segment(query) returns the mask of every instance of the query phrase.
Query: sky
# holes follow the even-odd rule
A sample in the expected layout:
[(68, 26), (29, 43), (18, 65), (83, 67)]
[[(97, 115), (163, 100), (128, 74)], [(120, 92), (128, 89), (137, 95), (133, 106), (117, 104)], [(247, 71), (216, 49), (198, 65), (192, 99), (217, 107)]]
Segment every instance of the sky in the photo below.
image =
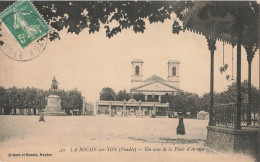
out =
[[(210, 86), (210, 52), (208, 49), (207, 42), (204, 36), (195, 34), (188, 31), (182, 32), (178, 35), (172, 34), (172, 20), (168, 20), (162, 23), (149, 24), (147, 21), (145, 32), (136, 34), (130, 29), (124, 30), (110, 39), (105, 36), (105, 32), (103, 28), (98, 32), (94, 34), (89, 34), (87, 29), (78, 35), (73, 34), (69, 34), (64, 31), (60, 32), (61, 40), (56, 40), (52, 42), (47, 42), (46, 48), (40, 56), (30, 61), (24, 62), (19, 62), (9, 58), (0, 51), (0, 86), (7, 88), (15, 86), (19, 88), (26, 87), (34, 87), (46, 90), (50, 88), (52, 79), (54, 75), (59, 83), (59, 89), (69, 90), (77, 88), (88, 101), (93, 103), (99, 99), (99, 94), (103, 87), (111, 87), (117, 92), (124, 89), (129, 91), (131, 84), (132, 67), (131, 62), (134, 59), (142, 59), (144, 63), (143, 66), (143, 80), (155, 74), (166, 80), (168, 72), (167, 62), (170, 60), (180, 60), (180, 88), (186, 91), (196, 93), (200, 95), (209, 92)], [(229, 65), (227, 73), (221, 74), (219, 70), (223, 60), (223, 42), (217, 42), (217, 48), (215, 52), (215, 77), (214, 88), (217, 93), (226, 89), (232, 82), (225, 79), (226, 74), (232, 76), (232, 46), (225, 43), (224, 50), (225, 55), (224, 60)], [(259, 83), (259, 51), (257, 51), (252, 63), (252, 84), (258, 87)], [(244, 48), (242, 48), (242, 81), (248, 77), (246, 55)], [(234, 77), (236, 77), (236, 46), (234, 49)]]

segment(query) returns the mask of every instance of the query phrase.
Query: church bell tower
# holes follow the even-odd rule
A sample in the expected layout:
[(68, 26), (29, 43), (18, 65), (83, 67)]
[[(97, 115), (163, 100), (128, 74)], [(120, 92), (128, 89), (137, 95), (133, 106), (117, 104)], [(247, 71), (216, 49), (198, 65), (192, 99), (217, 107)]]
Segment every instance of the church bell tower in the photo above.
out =
[(174, 86), (176, 86), (178, 89), (180, 85), (180, 62), (177, 60), (169, 60), (168, 63), (168, 82), (172, 82)]
[(143, 61), (139, 59), (135, 59), (131, 62), (132, 66), (132, 71), (131, 82), (131, 86), (132, 88), (137, 86), (141, 84), (142, 84), (143, 80)]

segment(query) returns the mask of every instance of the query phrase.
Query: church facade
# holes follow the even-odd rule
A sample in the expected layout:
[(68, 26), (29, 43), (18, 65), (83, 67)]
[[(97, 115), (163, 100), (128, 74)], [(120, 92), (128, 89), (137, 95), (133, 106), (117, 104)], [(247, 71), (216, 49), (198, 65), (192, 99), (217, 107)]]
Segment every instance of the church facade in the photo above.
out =
[(104, 114), (120, 116), (136, 116), (145, 117), (145, 116), (149, 117), (156, 116), (167, 117), (169, 110), (169, 103), (161, 103), (161, 97), (167, 93), (174, 93), (179, 91), (180, 83), (180, 72), (179, 74), (180, 66), (180, 62), (176, 60), (172, 60), (168, 61), (168, 75), (167, 80), (163, 79), (156, 75), (154, 75), (144, 80), (143, 77), (143, 67), (144, 61), (136, 59), (131, 62), (132, 66), (131, 86), (130, 93), (132, 94), (137, 93), (141, 93), (145, 95), (145, 102), (139, 101), (132, 99), (128, 101), (97, 101), (96, 104), (97, 110), (97, 114)]
[(148, 101), (155, 101), (160, 102), (161, 100), (161, 96), (165, 95), (167, 93), (174, 93), (178, 91), (179, 91), (180, 85), (180, 62), (177, 60), (169, 60), (167, 66), (168, 64), (168, 76), (166, 80), (156, 75), (154, 75), (146, 79), (143, 79), (143, 66), (144, 62), (142, 60), (136, 59), (131, 62), (132, 66), (131, 87), (130, 93), (141, 93), (145, 95), (145, 100)]

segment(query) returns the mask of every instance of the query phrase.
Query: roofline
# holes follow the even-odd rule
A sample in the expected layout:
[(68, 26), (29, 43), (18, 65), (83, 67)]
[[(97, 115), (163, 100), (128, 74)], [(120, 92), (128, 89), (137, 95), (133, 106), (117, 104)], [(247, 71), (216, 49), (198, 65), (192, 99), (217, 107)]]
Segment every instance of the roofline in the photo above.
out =
[(143, 60), (139, 59), (135, 59), (131, 61), (131, 64), (136, 63), (143, 63)]
[(150, 82), (140, 86), (133, 88), (130, 89), (130, 92), (134, 90), (136, 90), (140, 88), (144, 87), (157, 82), (169, 87), (170, 87), (177, 90), (178, 91), (180, 91), (180, 89), (176, 87), (163, 82), (157, 81), (152, 81), (154, 82)]
[(168, 64), (173, 63), (175, 63), (180, 64), (180, 61), (176, 60), (170, 60), (169, 59)]

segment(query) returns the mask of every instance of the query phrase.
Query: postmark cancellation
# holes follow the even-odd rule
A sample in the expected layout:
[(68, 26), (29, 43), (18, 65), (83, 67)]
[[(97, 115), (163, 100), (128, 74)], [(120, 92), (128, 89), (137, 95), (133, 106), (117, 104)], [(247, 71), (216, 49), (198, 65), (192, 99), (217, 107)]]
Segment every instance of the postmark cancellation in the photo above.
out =
[(36, 9), (31, 2), (27, 1), (18, 1), (5, 10), (0, 14), (0, 25), (2, 38), (0, 37), (4, 43), (1, 48), (2, 52), (9, 57), (15, 60), (20, 61), (28, 61), (36, 57), (42, 53), (46, 46), (47, 40), (47, 35), (50, 30), (50, 28)]

